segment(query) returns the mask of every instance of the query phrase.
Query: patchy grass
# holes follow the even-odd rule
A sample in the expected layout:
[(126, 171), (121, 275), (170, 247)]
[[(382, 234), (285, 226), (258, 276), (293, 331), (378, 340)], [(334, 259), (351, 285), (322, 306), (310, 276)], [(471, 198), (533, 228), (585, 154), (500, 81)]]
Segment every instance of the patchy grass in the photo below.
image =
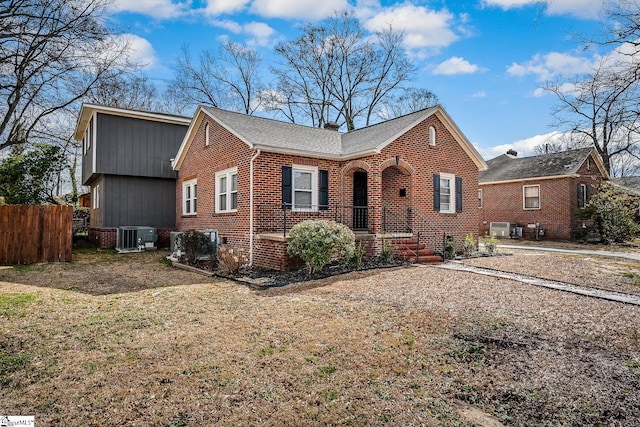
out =
[(8, 413), (37, 414), (38, 424), (71, 426), (102, 425), (206, 426), (210, 425), (390, 425), (467, 426), (499, 420), (510, 425), (636, 425), (640, 415), (640, 398), (637, 394), (640, 353), (638, 308), (498, 280), (422, 267), (399, 268), (357, 273), (260, 293), (233, 282), (198, 275), (162, 264), (163, 252), (120, 254), (87, 250), (75, 253), (72, 265), (45, 265), (26, 271), (0, 269), (0, 314), (0, 374), (0, 407)]

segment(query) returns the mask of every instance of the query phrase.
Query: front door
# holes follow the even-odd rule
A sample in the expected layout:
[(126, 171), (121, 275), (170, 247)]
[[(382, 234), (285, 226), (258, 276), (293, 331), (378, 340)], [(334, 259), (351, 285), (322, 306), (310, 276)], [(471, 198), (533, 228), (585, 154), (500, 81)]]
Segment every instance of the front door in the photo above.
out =
[(366, 230), (368, 227), (368, 210), (367, 203), (368, 205), (367, 192), (367, 172), (354, 172), (353, 179), (353, 230)]

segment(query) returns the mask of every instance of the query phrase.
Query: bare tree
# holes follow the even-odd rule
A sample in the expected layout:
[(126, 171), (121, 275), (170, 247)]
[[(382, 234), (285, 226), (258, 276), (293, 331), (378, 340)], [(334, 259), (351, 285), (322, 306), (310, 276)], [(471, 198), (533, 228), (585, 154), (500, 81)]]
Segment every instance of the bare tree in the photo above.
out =
[(154, 111), (158, 109), (157, 92), (155, 84), (149, 80), (147, 76), (135, 74), (122, 74), (112, 78), (100, 80), (85, 96), (84, 100), (96, 104), (119, 108), (149, 111)]
[(118, 70), (126, 69), (129, 65), (127, 61), (128, 41), (116, 35), (112, 29), (105, 25), (105, 17), (110, 0), (7, 0), (0, 3), (0, 99), (4, 100), (0, 108), (0, 150), (17, 143), (16, 132), (20, 129), (28, 140), (33, 133), (38, 133), (40, 124), (48, 117), (72, 105), (84, 97), (98, 80), (118, 76)]
[(183, 47), (181, 57), (177, 59), (177, 68), (175, 77), (168, 87), (167, 95), (174, 103), (177, 111), (189, 111), (199, 104), (206, 104), (216, 107), (229, 109), (247, 114), (253, 114), (260, 106), (261, 101), (258, 95), (262, 89), (259, 72), (262, 59), (258, 53), (254, 50), (228, 40), (217, 52), (206, 50), (201, 53), (199, 59), (195, 64), (191, 56), (188, 46)]
[(378, 110), (377, 115), (383, 120), (387, 120), (437, 105), (439, 102), (437, 95), (427, 89), (410, 87), (411, 88), (403, 88), (401, 92), (388, 97), (382, 104)]
[(601, 157), (606, 170), (611, 173), (612, 161), (617, 157), (626, 155), (637, 157), (638, 153), (637, 125), (639, 112), (637, 107), (638, 91), (638, 80), (635, 72), (625, 68), (616, 60), (612, 60), (610, 56), (602, 61), (592, 74), (566, 82), (556, 82), (548, 83), (545, 88), (558, 98), (559, 104), (553, 112), (556, 126), (570, 133), (572, 143), (578, 145), (592, 145)]
[(402, 34), (396, 32), (390, 27), (379, 31), (372, 37), (367, 34), (361, 24), (350, 11), (337, 12), (319, 25), (307, 25), (298, 39), (278, 45), (275, 50), (283, 60), (271, 70), (277, 77), (278, 85), (271, 93), (273, 102), (268, 103), (269, 107), (280, 112), (293, 121), (298, 121), (295, 116), (302, 116), (304, 121), (310, 121), (312, 125), (320, 127), (331, 120), (346, 124), (348, 131), (356, 128), (356, 122), (365, 126), (370, 124), (384, 100), (400, 88), (401, 84), (409, 80), (414, 70), (402, 47)]

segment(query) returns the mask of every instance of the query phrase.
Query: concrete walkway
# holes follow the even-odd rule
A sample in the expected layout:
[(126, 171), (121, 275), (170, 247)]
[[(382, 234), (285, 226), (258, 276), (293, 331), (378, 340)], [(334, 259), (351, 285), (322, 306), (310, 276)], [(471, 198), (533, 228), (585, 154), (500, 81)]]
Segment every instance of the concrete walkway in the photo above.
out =
[[(551, 252), (569, 254), (587, 255), (594, 256), (598, 256), (627, 259), (640, 262), (640, 255), (625, 252), (621, 252), (600, 250), (567, 249), (535, 246), (517, 245), (502, 244), (498, 243), (498, 249), (526, 250)], [(480, 242), (479, 246), (484, 249), (484, 244)]]
[(457, 261), (451, 261), (447, 263), (438, 265), (433, 267), (451, 270), (467, 272), (477, 274), (514, 280), (523, 283), (577, 294), (597, 298), (640, 306), (640, 295), (629, 294), (620, 292), (599, 289), (585, 288), (563, 282), (554, 281), (515, 273), (506, 272), (485, 268), (465, 265)]

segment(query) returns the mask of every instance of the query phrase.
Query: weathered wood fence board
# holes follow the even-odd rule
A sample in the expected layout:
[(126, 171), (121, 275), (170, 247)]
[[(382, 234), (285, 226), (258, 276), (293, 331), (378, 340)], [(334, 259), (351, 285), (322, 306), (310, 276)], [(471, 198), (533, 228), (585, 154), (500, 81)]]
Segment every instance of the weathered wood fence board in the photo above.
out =
[(69, 206), (8, 205), (0, 206), (0, 265), (28, 264), (43, 262), (70, 262), (72, 258), (72, 238), (73, 208)]

